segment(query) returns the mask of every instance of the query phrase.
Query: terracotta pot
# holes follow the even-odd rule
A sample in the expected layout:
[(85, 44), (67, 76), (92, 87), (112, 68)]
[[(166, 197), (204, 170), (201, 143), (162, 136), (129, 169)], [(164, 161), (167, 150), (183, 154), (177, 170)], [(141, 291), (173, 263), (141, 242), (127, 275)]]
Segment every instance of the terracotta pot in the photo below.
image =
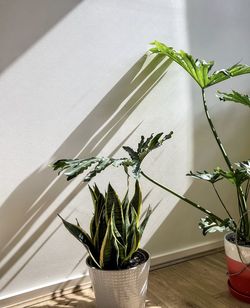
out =
[(229, 279), (228, 282), (229, 289), (233, 296), (243, 301), (250, 303), (250, 268), (245, 265), (250, 263), (250, 247), (238, 245), (238, 250), (236, 245), (228, 240), (233, 233), (230, 233), (225, 235), (224, 242), (226, 257), (226, 259), (228, 270)]
[(146, 251), (139, 249), (138, 252), (139, 254), (143, 254), (145, 258), (145, 262), (134, 267), (128, 269), (116, 270), (101, 270), (92, 266), (89, 257), (87, 258), (86, 262), (89, 269), (89, 273), (92, 284), (94, 290), (96, 302), (96, 306), (99, 308), (141, 308), (145, 307), (146, 293), (147, 291), (148, 277), (150, 265), (150, 259), (149, 255)]

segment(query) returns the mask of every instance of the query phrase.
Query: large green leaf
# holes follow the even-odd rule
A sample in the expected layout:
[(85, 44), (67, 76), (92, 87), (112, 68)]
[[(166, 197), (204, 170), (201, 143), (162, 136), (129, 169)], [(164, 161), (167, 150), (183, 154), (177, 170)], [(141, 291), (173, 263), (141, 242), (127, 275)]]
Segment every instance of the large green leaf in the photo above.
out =
[(106, 233), (105, 234), (100, 251), (100, 265), (103, 270), (103, 268), (110, 269), (116, 266), (116, 262), (117, 258), (116, 256), (117, 252), (115, 248), (113, 243), (113, 239), (111, 227), (111, 219), (110, 219), (107, 225)]
[(84, 182), (88, 182), (99, 173), (103, 171), (111, 165), (115, 167), (123, 166), (126, 173), (128, 174), (128, 168), (132, 166), (132, 172), (135, 178), (138, 179), (140, 175), (141, 171), (140, 167), (143, 160), (151, 151), (161, 146), (166, 140), (171, 138), (173, 132), (168, 133), (170, 134), (164, 135), (161, 133), (155, 135), (153, 134), (147, 139), (143, 136), (142, 136), (137, 148), (137, 150), (133, 150), (133, 149), (127, 146), (122, 147), (129, 153), (130, 158), (121, 158), (97, 157), (93, 157), (85, 159), (62, 159), (55, 162), (52, 166), (55, 170), (59, 170), (59, 173), (62, 173), (67, 176), (67, 180), (71, 180), (88, 169), (91, 168), (91, 169), (84, 178)]
[(232, 91), (232, 93), (226, 93), (218, 91), (218, 95), (217, 95), (221, 101), (229, 101), (242, 104), (246, 106), (250, 107), (250, 97), (247, 95), (245, 95), (235, 91)]
[(111, 165), (117, 167), (126, 163), (127, 158), (122, 158), (118, 159), (103, 157), (90, 157), (92, 158), (82, 159), (61, 159), (52, 164), (52, 166), (54, 170), (58, 170), (59, 168), (59, 173), (64, 173), (62, 174), (66, 175), (68, 181), (74, 178), (85, 171), (91, 167), (92, 167), (92, 170), (84, 177), (84, 181), (87, 182), (89, 181), (99, 173), (101, 172)]
[(178, 52), (172, 48), (158, 41), (153, 41), (155, 42), (151, 43), (154, 47), (149, 50), (153, 53), (162, 54), (166, 55), (178, 64), (184, 68), (199, 85), (203, 89), (233, 77), (244, 74), (250, 73), (250, 66), (238, 63), (227, 69), (222, 69), (218, 71), (211, 73), (210, 72), (214, 64), (214, 61), (208, 61), (198, 59), (194, 59), (191, 55), (181, 50)]
[(120, 233), (121, 235), (123, 232), (123, 226), (124, 222), (122, 205), (120, 200), (116, 192), (113, 187), (109, 183), (106, 197), (105, 210), (106, 222), (110, 220), (111, 216), (112, 209), (114, 209), (116, 221), (116, 226)]
[(84, 159), (61, 159), (52, 164), (52, 166), (54, 170), (58, 170), (59, 168), (59, 173), (64, 173), (62, 174), (66, 175), (68, 181), (72, 179), (86, 170), (92, 165), (96, 163), (100, 163), (100, 158), (94, 157), (90, 157), (92, 158)]

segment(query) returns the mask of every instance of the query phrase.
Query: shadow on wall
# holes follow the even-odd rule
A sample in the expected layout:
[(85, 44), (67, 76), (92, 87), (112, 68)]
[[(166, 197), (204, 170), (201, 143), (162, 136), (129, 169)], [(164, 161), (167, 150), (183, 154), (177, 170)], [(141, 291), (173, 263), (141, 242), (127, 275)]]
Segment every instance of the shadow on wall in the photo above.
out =
[(23, 1), (15, 0), (2, 0), (0, 3), (0, 30), (1, 44), (0, 67), (0, 73), (1, 73), (37, 41), (43, 36), (83, 0), (35, 0), (21, 0)]
[[(119, 81), (75, 130), (71, 134), (63, 143), (54, 154), (52, 160), (68, 157), (74, 157), (79, 156), (83, 157), (96, 156), (122, 125), (137, 106), (163, 76), (171, 63), (169, 59), (163, 56), (149, 57), (145, 54), (133, 66)], [(66, 187), (67, 183), (64, 178), (60, 177), (55, 179), (55, 173), (51, 171), (48, 167), (41, 167), (36, 170), (15, 189), (0, 209), (0, 216), (2, 221), (6, 221), (12, 216), (11, 224), (2, 229), (2, 224), (0, 224), (1, 243), (0, 254), (0, 259), (8, 258), (0, 272), (0, 276), (6, 274), (10, 268), (14, 265), (43, 233), (55, 218), (57, 213), (62, 211), (67, 205), (84, 187), (84, 183), (79, 183), (74, 189), (46, 219), (24, 243), (21, 247), (17, 249), (19, 243), (43, 214)], [(3, 289), (12, 281), (46, 242), (49, 238), (36, 249), (27, 261), (22, 266), (15, 275), (8, 280)], [(123, 144), (132, 133), (137, 129), (138, 124), (120, 143), (109, 155), (113, 155)], [(16, 250), (14, 255), (10, 256), (14, 249)], [(50, 236), (50, 237), (57, 231), (55, 230)]]

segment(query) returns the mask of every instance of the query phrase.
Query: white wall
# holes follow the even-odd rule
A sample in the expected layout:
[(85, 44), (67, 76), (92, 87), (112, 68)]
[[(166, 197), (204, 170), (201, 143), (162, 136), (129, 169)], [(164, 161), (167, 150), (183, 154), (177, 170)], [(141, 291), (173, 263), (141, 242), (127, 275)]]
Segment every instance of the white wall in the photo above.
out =
[[(220, 153), (216, 149), (203, 115), (198, 89), (181, 69), (173, 64), (159, 83), (148, 93), (153, 84), (161, 75), (162, 61), (149, 79), (138, 82), (134, 78), (152, 59), (144, 56), (149, 42), (156, 39), (191, 52), (197, 56), (218, 62), (218, 69), (239, 61), (250, 63), (250, 46), (248, 38), (249, 22), (246, 1), (185, 1), (143, 0), (139, 1), (89, 0), (81, 1), (67, 0), (53, 1), (36, 0), (10, 1), (0, 0), (0, 41), (4, 42), (0, 55), (1, 157), (0, 190), (1, 294), (3, 298), (83, 276), (87, 271), (83, 259), (86, 255), (85, 250), (65, 231), (55, 214), (59, 212), (71, 221), (76, 217), (87, 227), (92, 212), (91, 203), (87, 188), (78, 178), (69, 184), (46, 166), (56, 159), (78, 156), (85, 157), (93, 155), (124, 155), (121, 144), (136, 145), (141, 134), (174, 130), (174, 138), (166, 143), (165, 147), (152, 154), (145, 163), (145, 170), (155, 178), (209, 207), (217, 210), (216, 200), (203, 184), (194, 183), (184, 175), (190, 170), (211, 169), (221, 163)], [(201, 244), (220, 240), (223, 236), (219, 234), (203, 238), (197, 226), (200, 214), (175, 198), (166, 194), (142, 179), (144, 195), (149, 194), (144, 204), (158, 205), (145, 232), (142, 244), (154, 256), (167, 254), (182, 249), (188, 249)], [(208, 91), (212, 110), (217, 125), (234, 160), (247, 159), (248, 137), (240, 138), (247, 129), (248, 110), (240, 107), (217, 103), (213, 95), (216, 87)], [(125, 189), (125, 177), (121, 170), (109, 170), (95, 180), (104, 189), (110, 180), (121, 194)], [(249, 78), (244, 76), (234, 80), (235, 89), (249, 92)], [(232, 201), (231, 190), (229, 185), (223, 192), (226, 201)], [(231, 89), (232, 81), (223, 84), (223, 89)], [(237, 134), (238, 127), (242, 133)]]

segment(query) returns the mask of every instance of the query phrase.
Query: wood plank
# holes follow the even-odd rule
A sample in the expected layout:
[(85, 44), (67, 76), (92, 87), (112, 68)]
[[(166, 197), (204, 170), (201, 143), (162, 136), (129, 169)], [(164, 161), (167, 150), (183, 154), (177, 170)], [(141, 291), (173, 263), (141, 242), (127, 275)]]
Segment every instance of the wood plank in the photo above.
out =
[[(239, 301), (232, 297), (228, 291), (227, 286), (227, 281), (225, 259), (224, 253), (221, 252), (210, 255), (194, 259), (181, 263), (160, 269), (155, 270), (150, 272), (148, 293), (146, 307), (157, 308), (217, 308), (242, 308), (249, 307), (249, 305)], [(26, 307), (35, 308), (65, 307), (72, 308), (91, 308), (95, 307), (94, 302), (94, 295), (91, 289), (79, 291), (75, 293), (62, 296), (48, 301), (37, 303), (31, 303), (28, 305), (16, 305), (15, 308), (22, 308)]]

